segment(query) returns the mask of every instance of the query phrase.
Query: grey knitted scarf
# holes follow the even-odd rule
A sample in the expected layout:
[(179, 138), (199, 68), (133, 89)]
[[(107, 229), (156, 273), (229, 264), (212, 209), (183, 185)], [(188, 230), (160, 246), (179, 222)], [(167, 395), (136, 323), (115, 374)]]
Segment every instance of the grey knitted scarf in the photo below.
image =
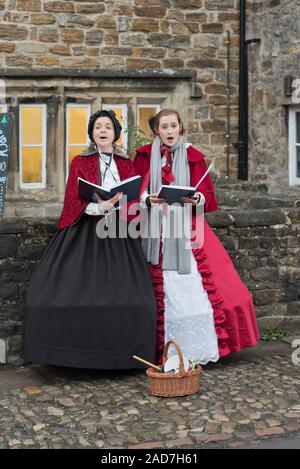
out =
[[(189, 237), (184, 234), (190, 230), (186, 228), (190, 226), (189, 210), (179, 205), (171, 206), (165, 204), (163, 209), (166, 216), (165, 223), (165, 230), (166, 236), (163, 241), (163, 261), (162, 266), (163, 270), (174, 270), (181, 274), (187, 274), (191, 272), (189, 245), (188, 246)], [(156, 266), (159, 262), (159, 257), (162, 228), (162, 206), (158, 204), (153, 206), (148, 211), (147, 221), (145, 226), (142, 244), (147, 261)], [(190, 176), (186, 148), (182, 137), (179, 137), (175, 145), (171, 148), (173, 155), (173, 160), (172, 171), (175, 179), (174, 184), (179, 185), (190, 185)], [(152, 145), (150, 167), (150, 193), (155, 193), (159, 192), (162, 182), (161, 172), (162, 166), (160, 148), (162, 141), (158, 135)]]

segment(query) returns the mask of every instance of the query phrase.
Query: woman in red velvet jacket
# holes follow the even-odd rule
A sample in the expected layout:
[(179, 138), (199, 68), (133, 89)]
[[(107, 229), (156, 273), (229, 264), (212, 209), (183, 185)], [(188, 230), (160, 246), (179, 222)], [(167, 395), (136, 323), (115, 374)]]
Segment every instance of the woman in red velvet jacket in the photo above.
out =
[[(146, 227), (143, 242), (143, 248), (150, 269), (157, 302), (157, 359), (161, 360), (164, 343), (172, 338), (178, 342), (187, 358), (192, 359), (204, 364), (210, 361), (214, 362), (232, 352), (255, 345), (258, 339), (258, 330), (251, 296), (236, 271), (226, 251), (201, 214), (201, 209), (210, 212), (218, 209), (212, 182), (208, 174), (203, 180), (199, 187), (200, 192), (190, 199), (184, 199), (184, 202), (193, 206), (192, 227), (200, 239), (203, 233), (203, 245), (192, 243), (190, 236), (187, 245), (182, 243), (180, 239), (168, 239), (166, 228), (170, 212), (167, 204), (161, 205), (166, 201), (157, 195), (161, 185), (171, 184), (195, 187), (206, 171), (205, 156), (191, 145), (184, 143), (182, 137), (183, 129), (181, 119), (177, 111), (165, 109), (157, 114), (154, 124), (156, 135), (154, 142), (137, 149), (134, 163), (137, 173), (143, 177), (141, 193), (141, 205), (148, 208), (152, 230), (157, 226), (156, 235), (150, 235)], [(162, 220), (158, 221), (158, 213), (162, 214)]]
[(46, 249), (29, 285), (24, 314), (23, 357), (28, 361), (83, 368), (106, 369), (137, 368), (141, 365), (131, 357), (134, 353), (153, 361), (155, 356), (156, 326), (156, 304), (150, 277), (139, 240), (128, 237), (98, 237), (96, 233), (105, 212), (111, 211), (111, 216), (115, 215), (114, 204), (119, 200), (120, 194), (116, 194), (109, 202), (98, 199), (98, 203), (91, 203), (78, 197), (78, 176), (108, 189), (113, 185), (136, 174), (133, 164), (127, 155), (117, 150), (114, 142), (120, 137), (121, 127), (113, 111), (101, 110), (92, 115), (89, 122), (88, 133), (93, 143), (89, 149), (73, 159), (66, 189), (64, 204), (57, 231)]

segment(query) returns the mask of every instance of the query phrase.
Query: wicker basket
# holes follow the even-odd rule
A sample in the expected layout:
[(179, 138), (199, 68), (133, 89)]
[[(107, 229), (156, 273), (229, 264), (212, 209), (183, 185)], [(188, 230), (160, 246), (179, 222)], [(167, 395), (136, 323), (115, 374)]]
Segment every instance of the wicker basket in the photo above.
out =
[(199, 376), (202, 370), (201, 366), (199, 365), (193, 370), (188, 370), (187, 373), (184, 369), (182, 353), (178, 344), (173, 340), (169, 340), (165, 346), (163, 356), (163, 365), (167, 360), (168, 350), (170, 345), (173, 344), (177, 351), (179, 358), (179, 373), (167, 372), (168, 373), (158, 372), (151, 368), (146, 369), (146, 375), (150, 378), (150, 390), (152, 395), (164, 397), (176, 397), (194, 394), (198, 392), (199, 388)]

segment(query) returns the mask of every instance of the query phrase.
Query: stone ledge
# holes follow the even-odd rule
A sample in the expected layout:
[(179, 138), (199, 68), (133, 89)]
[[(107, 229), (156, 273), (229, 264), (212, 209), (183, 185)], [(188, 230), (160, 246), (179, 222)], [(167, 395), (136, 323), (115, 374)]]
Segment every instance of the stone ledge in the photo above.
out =
[(168, 71), (156, 69), (150, 70), (131, 69), (126, 71), (122, 70), (93, 69), (67, 68), (39, 68), (35, 69), (17, 68), (6, 68), (0, 71), (0, 77), (32, 78), (59, 77), (70, 77), (93, 78), (135, 78), (139, 79), (142, 78), (151, 79), (155, 78), (176, 79), (196, 79), (196, 72), (190, 69), (186, 70), (168, 70)]
[(284, 224), (288, 221), (286, 216), (283, 211), (278, 210), (274, 209), (267, 209), (263, 210), (255, 210), (241, 211), (237, 211), (231, 214), (234, 218), (234, 223), (236, 227), (267, 226), (273, 225)]

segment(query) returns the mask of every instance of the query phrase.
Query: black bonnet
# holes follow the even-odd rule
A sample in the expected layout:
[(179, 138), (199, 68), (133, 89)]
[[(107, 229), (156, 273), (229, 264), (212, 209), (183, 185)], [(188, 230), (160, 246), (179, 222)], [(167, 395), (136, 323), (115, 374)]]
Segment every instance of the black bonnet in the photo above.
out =
[(120, 136), (122, 128), (122, 127), (116, 116), (115, 112), (112, 110), (99, 110), (90, 116), (88, 126), (88, 134), (91, 141), (94, 142), (93, 137), (93, 128), (95, 123), (98, 118), (104, 116), (110, 118), (112, 122), (114, 127), (115, 135), (114, 142), (118, 140)]

